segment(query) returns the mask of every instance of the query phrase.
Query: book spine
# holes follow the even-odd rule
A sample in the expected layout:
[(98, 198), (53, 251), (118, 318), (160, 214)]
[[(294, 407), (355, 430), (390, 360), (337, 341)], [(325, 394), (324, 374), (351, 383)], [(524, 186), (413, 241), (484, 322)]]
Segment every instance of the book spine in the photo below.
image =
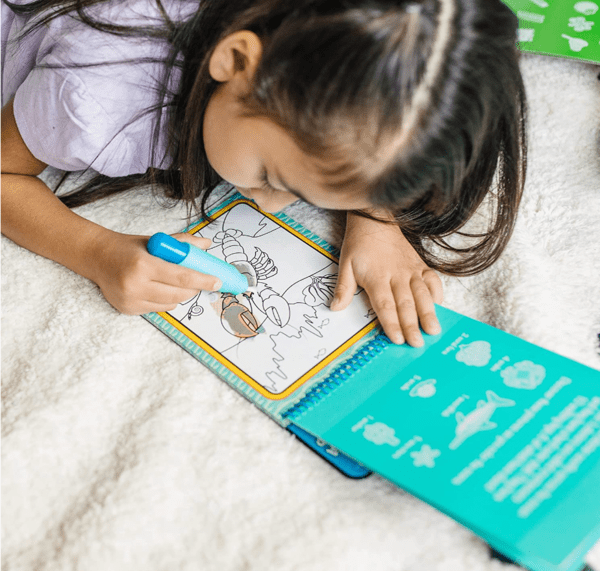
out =
[(322, 400), (327, 397), (386, 348), (392, 342), (383, 334), (379, 334), (368, 342), (349, 358), (344, 361), (337, 367), (322, 381), (309, 390), (304, 397), (283, 413), (283, 417), (293, 422), (296, 419), (305, 412), (312, 409)]

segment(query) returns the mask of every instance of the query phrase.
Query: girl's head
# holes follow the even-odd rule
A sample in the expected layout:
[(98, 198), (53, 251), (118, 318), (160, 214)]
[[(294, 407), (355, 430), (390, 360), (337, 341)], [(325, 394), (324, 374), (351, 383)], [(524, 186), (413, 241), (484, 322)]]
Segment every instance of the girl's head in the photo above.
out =
[[(75, 10), (87, 23), (113, 33), (151, 34), (172, 44), (158, 108), (168, 110), (168, 155), (173, 167), (150, 178), (168, 183), (170, 196), (192, 202), (201, 197), (201, 207), (222, 176), (267, 209), (278, 209), (299, 196), (326, 208), (345, 209), (385, 208), (393, 212), (406, 237), (431, 267), (462, 276), (487, 268), (500, 255), (513, 229), (524, 180), (526, 157), (525, 132), (525, 100), (516, 47), (516, 16), (499, 0), (200, 0), (197, 12), (184, 22), (165, 21), (162, 29), (131, 29), (92, 21), (84, 8), (97, 6), (103, 0), (41, 0), (34, 5), (55, 8), (51, 15)], [(486, 198), (491, 223), (459, 249), (444, 239), (461, 228)], [(71, 206), (132, 186), (135, 178), (90, 185), (78, 195), (63, 199)], [(460, 255), (449, 261), (438, 255), (440, 248)], [(154, 142), (166, 123), (158, 117)]]
[(209, 67), (211, 77), (220, 83), (208, 102), (203, 121), (203, 143), (209, 163), (221, 177), (236, 186), (239, 191), (246, 196), (254, 199), (263, 210), (276, 212), (300, 198), (321, 207), (336, 209), (357, 209), (371, 206), (368, 196), (349, 189), (333, 189), (326, 170), (328, 166), (323, 157), (310, 148), (303, 149), (303, 142), (293, 130), (261, 112), (253, 111), (245, 99), (251, 94), (253, 81), (262, 53), (262, 42), (253, 32), (242, 30), (229, 35), (221, 41), (211, 56)]
[[(525, 164), (524, 95), (515, 42), (517, 20), (500, 0), (425, 0), (417, 3), (394, 0), (252, 0), (239, 3), (211, 0), (188, 25), (195, 40), (184, 53), (183, 82), (172, 124), (176, 127), (175, 147), (185, 189), (202, 186), (215, 179), (212, 169), (267, 209), (278, 209), (300, 197), (325, 208), (348, 209), (384, 207), (394, 212), (404, 232), (431, 265), (455, 273), (470, 273), (487, 267), (502, 251), (514, 223), (523, 182)], [(446, 248), (443, 237), (460, 228), (474, 212), (491, 188), (493, 210), (491, 227), (464, 251), (460, 265), (445, 264), (426, 251), (423, 239), (429, 238)]]

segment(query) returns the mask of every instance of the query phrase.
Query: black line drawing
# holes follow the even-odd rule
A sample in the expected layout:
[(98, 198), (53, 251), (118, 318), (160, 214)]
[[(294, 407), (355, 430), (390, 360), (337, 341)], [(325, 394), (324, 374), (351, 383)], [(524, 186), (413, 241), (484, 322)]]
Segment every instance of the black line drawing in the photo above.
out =
[(245, 298), (249, 300), (249, 296), (238, 296), (228, 293), (223, 293), (222, 298), (221, 323), (225, 330), (226, 330), (236, 337), (243, 339), (259, 334), (261, 327), (258, 321), (254, 315), (251, 306), (239, 301), (240, 297)]
[(236, 296), (226, 293), (202, 292), (170, 313), (190, 330), (271, 393), (280, 394), (321, 360), (374, 320), (365, 293), (360, 289), (349, 308), (340, 312), (331, 312), (328, 308), (334, 293), (337, 279), (337, 263), (327, 256), (249, 205), (240, 203), (195, 233), (214, 241), (208, 251), (232, 264), (245, 275), (252, 286), (249, 292)]

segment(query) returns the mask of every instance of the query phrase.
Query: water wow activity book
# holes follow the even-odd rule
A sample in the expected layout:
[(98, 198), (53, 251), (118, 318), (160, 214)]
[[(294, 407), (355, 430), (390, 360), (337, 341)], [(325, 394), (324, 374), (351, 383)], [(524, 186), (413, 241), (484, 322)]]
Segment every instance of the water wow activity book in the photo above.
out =
[(519, 20), (518, 45), (521, 51), (572, 58), (600, 64), (600, 0), (503, 0), (517, 15)]
[(424, 348), (393, 345), (381, 332), (365, 292), (359, 290), (348, 309), (335, 313), (328, 309), (336, 282), (337, 262), (333, 248), (284, 214), (268, 215), (237, 194), (211, 211), (211, 219), (192, 225), (187, 232), (212, 239), (209, 253), (234, 266), (255, 286), (243, 294), (204, 291), (170, 312), (149, 314), (144, 317), (276, 421), (305, 441), (347, 474), (358, 478), (372, 470), (473, 530), (502, 555), (536, 571), (572, 571), (582, 569), (586, 553), (600, 536), (600, 373), (443, 307), (436, 308), (444, 332), (437, 336), (426, 336)]

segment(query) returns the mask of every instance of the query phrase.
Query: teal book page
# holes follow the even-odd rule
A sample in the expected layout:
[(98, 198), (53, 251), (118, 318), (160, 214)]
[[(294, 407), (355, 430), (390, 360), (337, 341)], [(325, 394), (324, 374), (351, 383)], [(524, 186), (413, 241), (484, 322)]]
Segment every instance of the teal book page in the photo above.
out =
[(425, 347), (417, 349), (392, 345), (382, 337), (340, 367), (321, 391), (315, 390), (287, 413), (293, 422), (465, 525), (509, 558), (538, 571), (580, 569), (585, 554), (600, 536), (600, 373), (489, 326), (440, 307), (438, 311), (444, 334), (427, 338)]
[(572, 58), (600, 64), (600, 0), (504, 0), (505, 4), (515, 12), (519, 20), (518, 45), (521, 51)]

